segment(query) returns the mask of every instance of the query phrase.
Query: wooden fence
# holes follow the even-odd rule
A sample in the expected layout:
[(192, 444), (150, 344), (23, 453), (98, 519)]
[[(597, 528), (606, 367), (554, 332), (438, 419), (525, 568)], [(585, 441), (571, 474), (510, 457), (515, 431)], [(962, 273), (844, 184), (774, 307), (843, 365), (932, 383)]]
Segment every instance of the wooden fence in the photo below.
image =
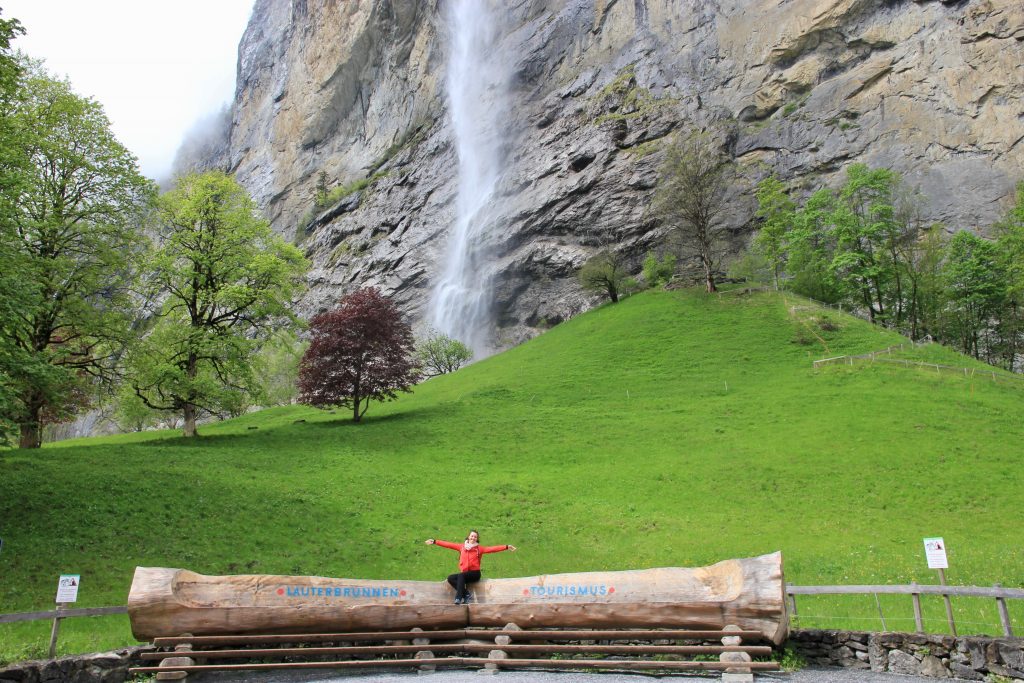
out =
[(1005, 588), (998, 584), (990, 588), (986, 587), (939, 585), (922, 585), (913, 583), (909, 585), (878, 585), (800, 586), (787, 584), (786, 590), (790, 603), (790, 618), (798, 617), (796, 595), (839, 595), (870, 594), (875, 596), (875, 601), (884, 630), (886, 630), (885, 619), (877, 596), (881, 594), (899, 594), (911, 596), (916, 630), (919, 634), (925, 632), (922, 615), (920, 595), (938, 595), (943, 597), (946, 604), (947, 625), (954, 636), (958, 634), (949, 600), (950, 596), (986, 598), (994, 599), (1004, 635), (1013, 638), (1013, 630), (1006, 604), (1006, 599), (1024, 599), (1024, 589)]
[[(908, 345), (898, 344), (879, 351), (875, 351), (863, 354), (836, 356), (813, 361), (813, 368), (817, 369), (826, 365), (834, 364), (853, 365), (858, 362), (880, 362), (901, 365), (905, 367), (916, 367), (928, 370), (933, 370), (938, 374), (946, 373), (967, 378), (979, 378), (999, 382), (1005, 382), (1013, 386), (1024, 386), (1024, 377), (1020, 377), (993, 370), (955, 366), (950, 366), (927, 362), (895, 358), (891, 358), (893, 351), (901, 351)], [(909, 344), (911, 348), (922, 345), (913, 342)]]

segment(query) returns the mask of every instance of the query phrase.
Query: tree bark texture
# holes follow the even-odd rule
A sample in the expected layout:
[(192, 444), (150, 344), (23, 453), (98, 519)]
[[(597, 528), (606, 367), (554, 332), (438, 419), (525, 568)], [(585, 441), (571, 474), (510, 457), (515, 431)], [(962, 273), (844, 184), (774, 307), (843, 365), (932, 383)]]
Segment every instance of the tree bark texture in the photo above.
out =
[(719, 629), (729, 624), (761, 632), (776, 645), (786, 639), (788, 628), (781, 552), (753, 558), (728, 560), (703, 568), (665, 568), (611, 572), (595, 572), (484, 580), (474, 585), (471, 605), (452, 605), (453, 592), (445, 581), (368, 580), (266, 575), (206, 576), (182, 569), (137, 567), (129, 596), (128, 607), (133, 634), (141, 641), (188, 632), (197, 635), (219, 634), (345, 632), (380, 630), (464, 628), (470, 626), (501, 626), (512, 622), (524, 627)]

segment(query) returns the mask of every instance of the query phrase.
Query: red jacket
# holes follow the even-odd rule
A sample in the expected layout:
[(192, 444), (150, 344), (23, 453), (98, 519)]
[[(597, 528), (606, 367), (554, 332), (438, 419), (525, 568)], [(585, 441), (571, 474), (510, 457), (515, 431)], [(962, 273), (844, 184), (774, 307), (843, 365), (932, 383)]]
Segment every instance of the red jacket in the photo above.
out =
[(459, 551), (460, 555), (459, 562), (459, 568), (460, 572), (480, 570), (482, 554), (499, 552), (508, 550), (508, 545), (490, 546), (486, 547), (478, 545), (470, 550), (466, 550), (463, 543), (454, 543), (441, 540), (435, 540), (436, 545), (454, 550)]

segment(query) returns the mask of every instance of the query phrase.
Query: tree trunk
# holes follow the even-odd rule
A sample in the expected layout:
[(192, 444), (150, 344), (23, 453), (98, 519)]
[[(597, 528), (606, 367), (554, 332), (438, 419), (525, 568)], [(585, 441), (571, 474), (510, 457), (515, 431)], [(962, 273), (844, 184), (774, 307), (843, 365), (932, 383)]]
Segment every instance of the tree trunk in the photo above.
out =
[(363, 399), (359, 396), (358, 382), (357, 382), (355, 394), (353, 398), (353, 421), (357, 423), (361, 421), (362, 413), (360, 409)]
[(40, 448), (42, 439), (41, 434), (42, 425), (41, 422), (41, 416), (43, 404), (37, 395), (33, 392), (29, 399), (25, 401), (26, 408), (23, 414), (23, 419), (20, 423), (20, 431), (19, 448), (26, 449), (33, 449)]
[(41, 448), (41, 426), (38, 421), (38, 415), (34, 421), (23, 422), (20, 426), (20, 433), (19, 448), (26, 449)]
[(183, 419), (184, 423), (183, 428), (183, 435), (189, 438), (197, 436), (196, 419), (196, 406), (191, 403), (185, 403), (183, 410)]
[[(197, 412), (195, 404), (189, 400), (185, 400), (183, 410), (183, 435), (187, 438), (192, 438), (197, 436), (196, 421), (196, 416)], [(198, 360), (195, 352), (190, 352), (185, 370), (190, 384), (194, 381), (198, 371)], [(190, 395), (194, 396), (192, 386), (188, 390)]]

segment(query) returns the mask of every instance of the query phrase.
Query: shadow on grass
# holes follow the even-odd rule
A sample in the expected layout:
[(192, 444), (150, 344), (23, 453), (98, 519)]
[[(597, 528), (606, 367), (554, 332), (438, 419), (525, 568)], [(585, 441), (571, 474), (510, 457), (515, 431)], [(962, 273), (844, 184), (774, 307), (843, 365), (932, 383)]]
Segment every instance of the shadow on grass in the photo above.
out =
[[(449, 404), (427, 406), (408, 411), (396, 412), (380, 415), (373, 415), (369, 412), (363, 416), (360, 422), (355, 422), (350, 413), (346, 415), (337, 414), (334, 419), (305, 422), (301, 426), (320, 428), (365, 428), (369, 429), (378, 424), (403, 423), (437, 419), (442, 413), (453, 412), (454, 407)], [(300, 426), (294, 423), (288, 427)]]
[[(321, 430), (362, 429), (371, 433), (376, 426), (410, 424), (441, 419), (445, 413), (451, 413), (454, 407), (449, 404), (437, 406), (428, 406), (414, 410), (377, 415), (366, 414), (358, 424), (351, 419), (351, 414), (338, 413), (326, 419), (327, 411), (308, 420), (300, 418), (286, 423), (278, 423), (268, 427), (249, 423), (244, 431), (228, 433), (205, 433), (201, 424), (198, 436), (187, 438), (178, 433), (150, 439), (119, 444), (108, 443), (70, 446), (76, 450), (88, 451), (118, 449), (199, 449), (203, 450), (242, 445), (277, 439), (294, 439), (296, 434), (308, 430)], [(223, 428), (225, 423), (212, 423), (209, 427)], [(250, 423), (256, 414), (245, 416)]]

